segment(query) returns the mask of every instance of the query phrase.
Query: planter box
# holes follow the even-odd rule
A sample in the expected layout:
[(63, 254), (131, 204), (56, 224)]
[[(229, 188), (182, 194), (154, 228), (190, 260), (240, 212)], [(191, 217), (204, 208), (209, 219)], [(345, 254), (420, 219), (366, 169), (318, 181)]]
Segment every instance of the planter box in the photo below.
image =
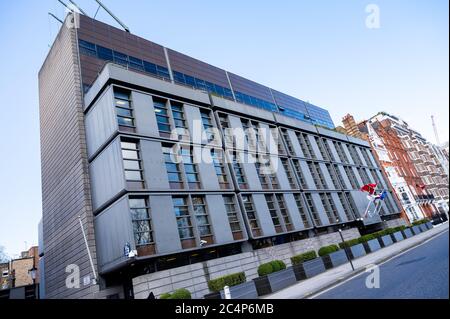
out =
[(293, 268), (295, 275), (297, 281), (298, 281), (313, 277), (321, 273), (326, 271), (325, 265), (324, 264), (322, 258), (315, 258), (315, 259), (307, 261), (297, 265), (294, 265)]
[(332, 253), (322, 257), (324, 264), (326, 269), (330, 269), (336, 267), (345, 263), (349, 261), (348, 260), (345, 250), (342, 249), (340, 250)]
[(405, 239), (408, 238), (412, 237), (413, 235), (413, 234), (410, 228), (406, 228), (408, 229), (403, 230), (403, 232)]
[(402, 232), (401, 231), (397, 231), (399, 232), (396, 232), (392, 234), (391, 235), (392, 238), (394, 242), (398, 242), (404, 240), (404, 236)]
[(422, 233), (423, 232), (424, 232), (428, 230), (427, 226), (425, 225), (427, 224), (420, 224), (419, 227)]
[[(254, 281), (250, 281), (234, 286), (230, 287), (231, 300), (232, 299), (257, 299), (258, 295)], [(225, 295), (223, 289), (220, 293), (222, 299), (225, 299)]]
[(253, 280), (255, 284), (258, 295), (259, 296), (265, 295), (280, 290), (296, 283), (296, 277), (292, 268), (292, 267), (285, 269), (265, 276), (259, 277)]
[(380, 243), (379, 243), (378, 239), (374, 239), (369, 241), (363, 244), (365, 248), (367, 253), (375, 252), (376, 251), (380, 249), (381, 249)]
[(365, 254), (366, 256), (366, 252), (363, 244), (358, 244), (347, 248), (346, 248), (349, 254), (351, 260), (364, 256)]
[(428, 229), (432, 229), (433, 228), (433, 224), (430, 222), (429, 222), (425, 223), (425, 224)]
[(384, 235), (386, 236), (379, 237), (379, 241), (382, 247), (386, 247), (392, 245), (393, 243), (392, 237), (389, 235)]
[(412, 232), (413, 230), (414, 235), (418, 235), (419, 234), (422, 232), (421, 228), (417, 225), (412, 227)]
[(212, 293), (211, 293), (204, 295), (204, 299), (221, 299), (221, 293), (219, 292), (214, 292)]

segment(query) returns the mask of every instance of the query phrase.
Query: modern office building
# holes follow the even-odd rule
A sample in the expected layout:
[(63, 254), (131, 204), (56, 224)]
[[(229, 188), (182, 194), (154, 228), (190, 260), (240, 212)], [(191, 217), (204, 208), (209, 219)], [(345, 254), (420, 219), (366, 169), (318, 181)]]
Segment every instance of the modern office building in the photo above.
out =
[[(275, 255), (288, 263), (292, 254), (339, 241), (338, 229), (342, 230), (345, 238), (354, 238), (367, 231), (404, 223), (399, 217), (401, 211), (367, 142), (335, 132), (328, 111), (95, 20), (81, 15), (73, 28), (74, 15), (68, 15), (39, 73), (41, 128), (43, 207), (41, 261), (44, 270), (40, 278), (47, 298), (145, 298), (151, 291), (157, 295), (185, 286), (198, 298), (207, 293), (206, 280), (230, 272), (245, 271), (249, 279), (255, 277), (259, 262)], [(389, 194), (382, 204), (380, 214), (361, 220), (369, 201), (359, 187), (375, 181)], [(74, 264), (80, 269), (81, 285), (76, 288), (66, 287), (67, 268)]]

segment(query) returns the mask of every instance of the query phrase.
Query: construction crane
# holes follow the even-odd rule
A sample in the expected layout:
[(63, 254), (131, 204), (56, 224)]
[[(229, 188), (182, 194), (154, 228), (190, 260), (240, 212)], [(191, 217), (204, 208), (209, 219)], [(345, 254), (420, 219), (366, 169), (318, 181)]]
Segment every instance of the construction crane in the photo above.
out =
[(434, 115), (431, 115), (431, 118), (434, 131), (436, 142), (438, 146), (440, 146), (440, 142), (438, 134), (437, 127), (435, 122)]

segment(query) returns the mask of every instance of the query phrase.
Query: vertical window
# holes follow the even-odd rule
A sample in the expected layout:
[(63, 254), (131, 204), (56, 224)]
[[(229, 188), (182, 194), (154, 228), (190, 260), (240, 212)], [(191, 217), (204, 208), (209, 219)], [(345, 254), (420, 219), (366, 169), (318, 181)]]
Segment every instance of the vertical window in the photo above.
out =
[(345, 189), (346, 188), (346, 184), (344, 180), (340, 170), (339, 171), (339, 166), (335, 164), (334, 166), (333, 164), (334, 170), (334, 171), (339, 181), (340, 185), (340, 186), (337, 187), (339, 188), (341, 187)]
[(257, 237), (261, 236), (260, 227), (257, 218), (252, 199), (251, 195), (242, 195), (242, 199), (249, 224), (252, 231), (253, 236)]
[(286, 158), (281, 158), (281, 160), (282, 164), (287, 176), (291, 189), (297, 189), (297, 184), (295, 180), (295, 178), (292, 171), (291, 166), (288, 159)]
[(284, 198), (285, 197), (281, 194), (276, 194), (277, 203), (280, 211), (280, 214), (282, 218), (287, 231), (291, 231), (293, 228), (286, 206)]
[(308, 162), (308, 166), (313, 178), (315, 184), (318, 190), (319, 189), (325, 189), (328, 187), (322, 174), (319, 163)]
[(212, 235), (210, 223), (207, 211), (206, 203), (205, 202), (204, 197), (200, 196), (193, 196), (192, 199), (193, 209), (196, 222), (198, 231), (200, 237), (210, 236)]
[(178, 228), (179, 235), (181, 240), (189, 239), (193, 239), (194, 235), (192, 223), (187, 202), (187, 197), (173, 197), (173, 201), (174, 211), (176, 217)]
[(211, 151), (211, 154), (215, 170), (218, 180), (221, 189), (226, 189), (230, 188), (230, 185), (228, 181), (228, 178), (225, 167), (225, 163), (222, 150), (215, 149)]
[(313, 219), (314, 223), (317, 227), (322, 226), (322, 224), (321, 220), (319, 216), (315, 205), (311, 194), (309, 193), (305, 193), (306, 202), (308, 206), (310, 212)]
[(208, 143), (214, 140), (214, 136), (213, 129), (214, 128), (212, 120), (210, 115), (210, 111), (205, 109), (201, 109), (200, 111), (203, 128), (207, 137), (207, 139)]
[(353, 170), (352, 167), (348, 166), (344, 166), (344, 169), (349, 179), (353, 189), (357, 189), (359, 188), (357, 180)]
[(130, 92), (122, 89), (114, 88), (115, 105), (116, 115), (120, 130), (134, 131), (135, 126), (130, 96)]
[(371, 180), (368, 175), (365, 168), (357, 168), (359, 174), (364, 184), (372, 183), (371, 182)]
[(344, 208), (344, 212), (346, 216), (348, 221), (350, 221), (354, 220), (354, 214), (353, 209), (347, 201), (343, 193), (338, 193), (338, 196), (342, 206)]
[(328, 145), (328, 140), (323, 138), (323, 140), (322, 138), (323, 144), (328, 155), (328, 157), (331, 161), (335, 161), (335, 158), (332, 152), (329, 143)]
[(296, 203), (298, 209), (305, 228), (310, 228), (311, 226), (311, 225), (307, 217), (306, 209), (303, 202), (301, 195), (302, 194), (296, 193), (294, 196)]
[(307, 134), (303, 133), (297, 133), (298, 140), (299, 142), (305, 157), (308, 158), (316, 159), (316, 156), (314, 152), (308, 136)]
[(371, 161), (369, 156), (367, 150), (363, 148), (360, 148), (360, 150), (365, 160), (368, 167), (372, 167), (373, 166), (372, 161)]
[(347, 202), (349, 205), (350, 210), (353, 216), (357, 217), (357, 207), (350, 193), (349, 192), (345, 192), (347, 193), (344, 193), (345, 197), (346, 200), (347, 198)]
[(220, 123), (222, 129), (226, 147), (232, 147), (234, 139), (231, 130), (228, 119), (228, 116), (225, 114), (220, 113), (219, 115), (219, 119)]
[(236, 208), (236, 204), (233, 195), (223, 195), (223, 197), (228, 218), (232, 232), (241, 232), (241, 228), (239, 220), (238, 213)]
[(270, 127), (271, 134), (273, 138), (275, 143), (277, 143), (277, 150), (279, 155), (286, 155), (286, 151), (283, 144), (282, 139), (276, 127)]
[(280, 221), (275, 204), (274, 200), (273, 195), (265, 195), (265, 197), (271, 218), (274, 226), (275, 226), (276, 232), (282, 232), (281, 222)]
[(295, 156), (295, 153), (287, 130), (285, 129), (281, 129), (282, 136), (284, 140), (288, 151), (290, 155)]
[(340, 142), (333, 141), (333, 143), (341, 161), (341, 162), (346, 163), (348, 163), (348, 158), (343, 147), (342, 143)]
[(238, 158), (238, 153), (234, 153), (232, 156), (233, 168), (236, 178), (236, 180), (238, 184), (240, 189), (246, 189), (249, 187), (248, 186), (244, 172)]
[(257, 161), (255, 162), (255, 166), (260, 183), (262, 187), (262, 189), (270, 189), (269, 186), (269, 181), (267, 175), (265, 174), (264, 173), (261, 168), (261, 164)]
[(301, 168), (300, 161), (298, 160), (293, 160), (294, 167), (298, 178), (299, 179), (301, 188), (305, 189), (309, 188), (308, 187)]
[(337, 178), (336, 173), (334, 169), (331, 165), (332, 164), (326, 164), (327, 169), (331, 177), (333, 185), (334, 185), (335, 189), (337, 189), (341, 188), (341, 187)]
[(136, 246), (148, 245), (153, 243), (153, 236), (150, 217), (149, 212), (149, 207), (147, 198), (129, 197), (129, 203), (132, 221), (133, 225), (133, 229), (135, 241)]
[(171, 129), (170, 121), (167, 104), (167, 101), (165, 100), (153, 97), (153, 101), (156, 118), (159, 132), (161, 137), (170, 137)]
[(199, 177), (196, 164), (194, 164), (193, 152), (191, 147), (182, 147), (181, 150), (181, 156), (183, 163), (185, 173), (187, 182), (190, 189), (197, 189), (201, 188)]
[(162, 147), (166, 170), (168, 175), (169, 184), (172, 189), (183, 189), (183, 183), (180, 166), (176, 160), (177, 153), (174, 151), (174, 147), (162, 144), (164, 145)]
[(141, 161), (138, 143), (130, 140), (123, 139), (121, 142), (122, 155), (125, 174), (125, 178), (129, 187), (141, 189), (144, 188), (143, 172), (141, 164)]
[(178, 135), (178, 139), (181, 140), (185, 141), (189, 141), (189, 133), (184, 115), (183, 105), (182, 104), (177, 102), (172, 101), (170, 102), (171, 106), (172, 114), (176, 130)]
[(357, 165), (362, 165), (362, 162), (359, 156), (355, 147), (355, 146), (352, 145), (348, 147), (349, 149), (350, 154), (354, 163)]
[(325, 160), (329, 160), (328, 154), (327, 153), (324, 147), (320, 138), (316, 136), (313, 138), (315, 138), (316, 144), (317, 144), (322, 157)]

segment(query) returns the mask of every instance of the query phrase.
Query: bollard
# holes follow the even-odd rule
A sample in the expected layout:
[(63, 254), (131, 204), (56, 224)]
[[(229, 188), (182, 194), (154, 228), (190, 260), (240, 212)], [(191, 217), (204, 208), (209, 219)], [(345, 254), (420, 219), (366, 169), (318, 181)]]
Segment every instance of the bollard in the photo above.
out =
[(226, 299), (231, 299), (231, 294), (229, 286), (225, 286), (224, 289), (225, 300)]

